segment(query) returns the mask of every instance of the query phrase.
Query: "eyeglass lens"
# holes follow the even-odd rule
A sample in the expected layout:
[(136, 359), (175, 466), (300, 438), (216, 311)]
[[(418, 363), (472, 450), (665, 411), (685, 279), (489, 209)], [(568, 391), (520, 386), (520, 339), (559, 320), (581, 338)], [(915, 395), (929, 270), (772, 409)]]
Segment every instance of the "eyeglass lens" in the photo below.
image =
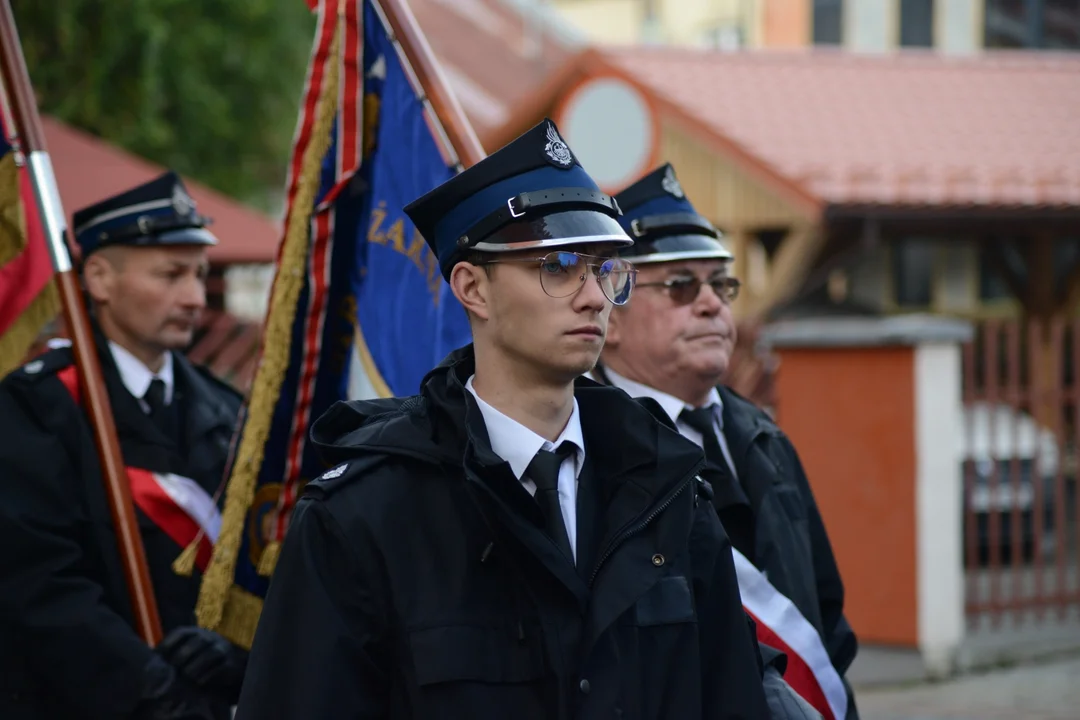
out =
[(674, 303), (681, 305), (689, 304), (695, 301), (699, 294), (703, 284), (708, 284), (716, 295), (723, 301), (727, 303), (733, 302), (738, 295), (740, 284), (737, 279), (724, 277), (711, 279), (704, 283), (697, 277), (671, 279), (665, 284)]
[(616, 305), (623, 305), (628, 301), (633, 288), (635, 272), (631, 262), (618, 258), (606, 259), (592, 258), (593, 262), (588, 258), (572, 252), (557, 251), (546, 255), (540, 265), (541, 285), (547, 295), (558, 298), (566, 297), (575, 293), (583, 285), (589, 274), (589, 269), (594, 267), (597, 280), (606, 298)]

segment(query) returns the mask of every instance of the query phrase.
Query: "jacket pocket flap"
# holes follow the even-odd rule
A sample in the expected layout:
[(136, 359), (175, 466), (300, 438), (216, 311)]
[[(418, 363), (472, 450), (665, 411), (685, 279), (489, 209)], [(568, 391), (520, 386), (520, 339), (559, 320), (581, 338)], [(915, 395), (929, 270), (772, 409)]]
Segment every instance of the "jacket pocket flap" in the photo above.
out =
[(643, 596), (635, 603), (635, 618), (637, 626), (645, 626), (693, 622), (696, 621), (693, 598), (687, 578), (683, 576), (669, 576), (661, 579)]
[(411, 631), (409, 641), (418, 684), (425, 685), (456, 681), (471, 681), (487, 683), (514, 683), (530, 681), (542, 677), (545, 671), (542, 647), (539, 642), (539, 628), (533, 627), (531, 633), (519, 632), (518, 627), (467, 625), (452, 625), (427, 628)]

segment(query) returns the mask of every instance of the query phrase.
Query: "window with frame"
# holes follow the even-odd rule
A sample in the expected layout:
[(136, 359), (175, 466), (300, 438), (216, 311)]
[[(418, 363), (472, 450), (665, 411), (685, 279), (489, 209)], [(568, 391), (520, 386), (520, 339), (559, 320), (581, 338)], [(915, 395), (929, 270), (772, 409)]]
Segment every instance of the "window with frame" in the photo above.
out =
[(905, 47), (933, 47), (934, 16), (934, 0), (900, 0), (900, 46)]
[(1013, 297), (1010, 287), (1002, 277), (995, 263), (991, 260), (988, 250), (985, 246), (981, 246), (979, 253), (979, 298), (981, 302), (994, 302), (1008, 300)]
[(841, 45), (843, 38), (843, 0), (814, 0), (812, 12), (812, 37), (814, 45)]
[(904, 307), (929, 307), (933, 300), (934, 267), (936, 252), (936, 242), (930, 239), (918, 238), (904, 238), (894, 242), (892, 246), (892, 281), (896, 306)]
[(985, 11), (984, 43), (986, 48), (1040, 48), (1073, 50), (1080, 49), (1080, 0), (987, 0)]

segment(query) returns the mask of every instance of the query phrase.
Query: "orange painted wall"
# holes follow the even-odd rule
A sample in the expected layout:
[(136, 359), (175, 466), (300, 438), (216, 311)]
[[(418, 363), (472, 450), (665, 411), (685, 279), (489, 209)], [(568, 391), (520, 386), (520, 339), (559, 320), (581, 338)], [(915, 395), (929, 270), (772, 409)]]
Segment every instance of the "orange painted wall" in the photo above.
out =
[(763, 0), (764, 4), (762, 21), (762, 43), (764, 47), (783, 48), (796, 48), (809, 46), (811, 36), (811, 0)]
[(778, 423), (791, 438), (800, 455), (825, 522), (846, 588), (845, 613), (862, 642), (917, 646), (917, 617), (915, 495), (916, 476), (913, 348), (780, 349), (776, 389)]

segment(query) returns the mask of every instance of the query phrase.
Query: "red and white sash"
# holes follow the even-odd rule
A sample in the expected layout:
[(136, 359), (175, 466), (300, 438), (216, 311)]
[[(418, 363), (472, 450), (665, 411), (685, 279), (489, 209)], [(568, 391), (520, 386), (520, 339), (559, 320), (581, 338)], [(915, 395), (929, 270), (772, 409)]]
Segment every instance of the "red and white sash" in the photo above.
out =
[(196, 567), (203, 572), (209, 562), (220, 528), (221, 515), (212, 497), (194, 480), (171, 473), (155, 473), (145, 469), (126, 467), (133, 501), (151, 520), (182, 548), (186, 547), (201, 533), (196, 559)]
[(847, 692), (839, 675), (833, 666), (818, 632), (789, 599), (772, 586), (764, 574), (739, 552), (732, 548), (743, 607), (753, 618), (757, 626), (757, 640), (787, 654), (788, 663), (784, 678), (795, 691), (823, 715), (826, 720), (844, 720), (848, 703)]
[[(182, 548), (187, 548), (196, 537), (200, 537), (195, 565), (201, 571), (205, 571), (220, 529), (221, 515), (213, 498), (195, 481), (189, 478), (170, 473), (156, 473), (146, 469), (126, 467), (133, 502), (157, 526)], [(77, 404), (81, 403), (81, 393), (75, 366), (70, 366), (58, 372), (58, 377)]]

